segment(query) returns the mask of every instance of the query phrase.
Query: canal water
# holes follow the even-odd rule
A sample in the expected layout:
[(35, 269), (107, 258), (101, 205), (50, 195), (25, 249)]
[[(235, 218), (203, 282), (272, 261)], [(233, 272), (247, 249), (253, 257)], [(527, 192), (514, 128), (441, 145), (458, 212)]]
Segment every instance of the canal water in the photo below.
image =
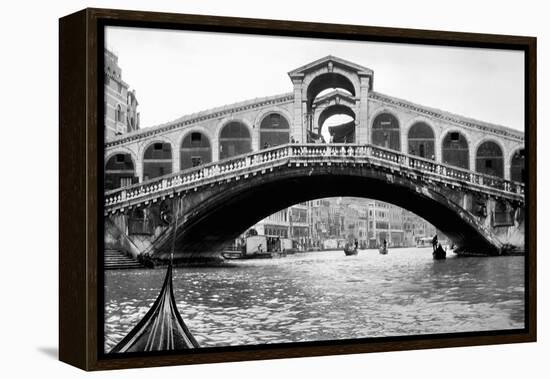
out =
[[(361, 250), (358, 256), (346, 257), (342, 251), (300, 253), (282, 258), (241, 261), (233, 267), (213, 267), (177, 268), (174, 272), (174, 290), (178, 308), (188, 327), (202, 347), (343, 339), (355, 338), (512, 329), (524, 327), (524, 257), (458, 258), (452, 254), (446, 261), (432, 261), (431, 248), (391, 249), (388, 255), (381, 255), (375, 250)], [(117, 270), (105, 272), (105, 352), (109, 350), (131, 330), (145, 314), (158, 295), (165, 275), (165, 268), (150, 270)]]

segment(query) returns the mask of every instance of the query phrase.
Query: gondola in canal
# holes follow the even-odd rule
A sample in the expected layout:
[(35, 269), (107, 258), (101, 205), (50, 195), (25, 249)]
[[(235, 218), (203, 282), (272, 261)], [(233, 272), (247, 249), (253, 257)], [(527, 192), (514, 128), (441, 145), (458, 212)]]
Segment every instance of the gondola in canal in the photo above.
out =
[(446, 259), (446, 251), (443, 249), (441, 244), (438, 244), (437, 248), (434, 249), (433, 254), (433, 259), (438, 260)]
[(174, 226), (174, 234), (170, 259), (162, 288), (155, 302), (143, 318), (109, 353), (141, 352), (152, 351), (178, 350), (198, 348), (199, 345), (187, 327), (180, 314), (177, 307), (173, 291), (172, 274), (172, 264), (175, 246), (175, 239), (177, 228), (177, 219), (178, 213), (176, 208)]
[(346, 256), (358, 255), (358, 244), (356, 243), (354, 244), (350, 242), (349, 242), (345, 244), (344, 248), (344, 252)]
[(382, 244), (379, 247), (379, 252), (381, 255), (385, 255), (388, 254), (388, 244), (386, 240), (387, 239), (384, 239)]

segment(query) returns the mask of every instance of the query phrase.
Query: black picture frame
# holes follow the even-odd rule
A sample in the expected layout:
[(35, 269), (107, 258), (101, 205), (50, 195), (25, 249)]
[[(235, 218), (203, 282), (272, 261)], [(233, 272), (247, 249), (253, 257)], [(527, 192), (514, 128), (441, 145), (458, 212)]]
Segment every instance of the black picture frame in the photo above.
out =
[[(59, 98), (60, 130), (59, 167), (60, 171), (59, 294), (59, 357), (62, 361), (86, 370), (97, 370), (312, 356), (527, 342), (536, 342), (536, 64), (536, 38), (530, 37), (452, 32), (255, 19), (104, 9), (86, 9), (59, 19), (59, 25)], [(380, 42), (519, 50), (525, 52), (525, 138), (527, 182), (526, 187), (526, 242), (525, 288), (526, 328), (519, 330), (446, 334), (305, 343), (208, 349), (186, 352), (135, 354), (112, 356), (102, 354), (102, 321), (103, 175), (103, 127), (101, 123), (103, 112), (103, 28), (108, 25), (280, 36), (291, 36)]]

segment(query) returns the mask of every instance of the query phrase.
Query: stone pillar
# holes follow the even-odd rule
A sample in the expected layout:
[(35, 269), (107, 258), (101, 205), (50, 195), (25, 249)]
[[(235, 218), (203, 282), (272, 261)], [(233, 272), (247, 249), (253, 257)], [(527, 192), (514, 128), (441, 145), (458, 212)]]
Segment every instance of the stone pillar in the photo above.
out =
[(509, 153), (509, 149), (503, 149), (503, 169), (504, 171), (503, 175), (504, 179), (509, 180), (511, 180), (511, 161), (512, 157)]
[(435, 161), (438, 163), (442, 163), (442, 135), (444, 132), (440, 129), (438, 125), (434, 125), (434, 149)]
[(212, 146), (211, 150), (212, 154), (212, 162), (215, 162), (219, 160), (220, 154), (220, 147), (218, 135), (215, 135), (212, 139)]
[(301, 143), (305, 143), (304, 118), (304, 113), (303, 109), (304, 105), (304, 101), (308, 99), (303, 99), (303, 74), (300, 74), (291, 78), (293, 83), (294, 89), (293, 117), (290, 135), (295, 140)]
[[(398, 118), (399, 125), (400, 131), (400, 136), (401, 152), (407, 154), (409, 153), (408, 144), (408, 132), (404, 118), (397, 114)], [(411, 121), (406, 121), (409, 122)]]
[(365, 75), (360, 75), (360, 93), (358, 94), (360, 99), (359, 104), (359, 111), (357, 115), (356, 124), (356, 143), (365, 144), (370, 143), (370, 132), (368, 116), (368, 95), (370, 88), (370, 77)]
[(469, 152), (470, 160), (469, 162), (471, 171), (476, 171), (476, 151), (474, 146), (469, 145)]
[(136, 163), (135, 171), (136, 175), (138, 178), (138, 182), (143, 182), (143, 162), (141, 157), (138, 157), (138, 159)]
[(181, 150), (180, 146), (175, 145), (173, 157), (173, 162), (172, 167), (173, 173), (181, 171)]
[(135, 174), (138, 178), (138, 182), (142, 183), (143, 179), (143, 153), (145, 152), (140, 149), (139, 144), (133, 144), (130, 147), (136, 158), (135, 165)]

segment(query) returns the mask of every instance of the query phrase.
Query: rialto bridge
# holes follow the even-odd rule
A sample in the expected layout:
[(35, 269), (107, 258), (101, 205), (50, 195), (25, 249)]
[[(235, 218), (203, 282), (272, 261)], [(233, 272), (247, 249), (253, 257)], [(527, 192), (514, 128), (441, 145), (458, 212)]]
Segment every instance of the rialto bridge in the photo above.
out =
[[(248, 227), (269, 214), (298, 202), (326, 196), (363, 196), (391, 202), (415, 212), (452, 237), (461, 249), (497, 254), (510, 247), (523, 248), (524, 170), (524, 136), (522, 132), (413, 103), (374, 91), (374, 71), (331, 55), (289, 72), (293, 92), (245, 101), (188, 115), (167, 123), (116, 137), (105, 142), (105, 214), (107, 221), (106, 243), (117, 245), (133, 255), (144, 252), (162, 255), (167, 249), (167, 236), (172, 226), (163, 223), (158, 216), (167, 203), (179, 198), (180, 225), (177, 232), (178, 250), (183, 255), (215, 250)], [(326, 128), (327, 120), (336, 115), (345, 115), (347, 122)], [(133, 220), (141, 220), (143, 225), (137, 228)]]

